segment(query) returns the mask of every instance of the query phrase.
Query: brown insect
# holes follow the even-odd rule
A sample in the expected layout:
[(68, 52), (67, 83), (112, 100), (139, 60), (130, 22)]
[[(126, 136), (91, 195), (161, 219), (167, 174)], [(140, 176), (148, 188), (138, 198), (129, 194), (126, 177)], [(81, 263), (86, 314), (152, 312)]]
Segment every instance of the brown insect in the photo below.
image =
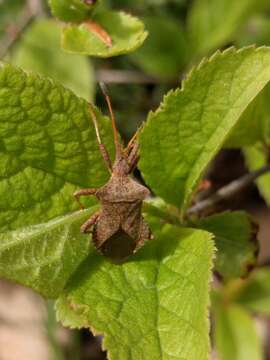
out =
[(114, 115), (112, 108), (110, 99), (103, 83), (101, 85), (109, 110), (113, 129), (115, 148), (115, 159), (113, 165), (105, 147), (101, 140), (98, 127), (96, 115), (91, 105), (88, 106), (92, 117), (100, 150), (111, 176), (108, 182), (100, 188), (96, 189), (81, 189), (73, 194), (83, 209), (83, 207), (79, 200), (81, 196), (95, 195), (102, 205), (100, 211), (92, 215), (81, 227), (82, 233), (88, 233), (92, 232), (94, 245), (99, 251), (112, 260), (116, 262), (124, 260), (130, 255), (138, 250), (143, 245), (146, 240), (151, 238), (151, 233), (149, 228), (142, 216), (142, 201), (149, 196), (150, 192), (147, 188), (130, 177), (139, 160), (137, 139), (138, 131), (124, 149), (120, 142)]

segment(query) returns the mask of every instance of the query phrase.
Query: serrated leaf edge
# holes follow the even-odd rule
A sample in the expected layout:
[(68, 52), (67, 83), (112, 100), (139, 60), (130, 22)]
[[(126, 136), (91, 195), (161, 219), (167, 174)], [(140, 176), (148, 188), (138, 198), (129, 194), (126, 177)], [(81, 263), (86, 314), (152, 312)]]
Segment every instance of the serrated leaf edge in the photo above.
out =
[[(196, 72), (202, 69), (209, 64), (226, 55), (235, 53), (235, 54), (247, 52), (251, 50), (258, 52), (268, 49), (270, 51), (270, 46), (261, 46), (256, 49), (256, 45), (251, 45), (238, 49), (233, 46), (228, 48), (223, 51), (217, 50), (212, 56), (208, 57), (204, 57), (198, 64), (193, 67), (182, 81), (181, 86), (176, 89), (172, 89), (166, 94), (165, 94), (161, 103), (158, 108), (154, 111), (149, 112), (144, 126), (142, 130), (143, 130), (149, 126), (153, 120), (154, 116), (162, 113), (166, 110), (167, 102), (171, 96), (183, 96), (180, 94), (184, 93), (186, 84), (191, 80)], [(183, 218), (185, 212), (189, 204), (190, 198), (194, 190), (190, 187), (187, 191), (187, 195), (185, 197), (182, 208), (182, 212), (181, 217)], [(196, 181), (195, 187), (198, 183), (205, 170), (200, 172), (200, 175)], [(234, 128), (234, 125), (227, 134), (224, 142), (230, 135)], [(140, 171), (145, 179), (144, 172), (140, 167)], [(222, 147), (223, 143), (219, 145), (217, 149), (219, 149)], [(197, 160), (196, 158), (193, 164), (196, 164)]]
[[(90, 325), (87, 319), (87, 315), (85, 313), (87, 310), (87, 306), (81, 304), (74, 306), (72, 304), (72, 300), (71, 296), (67, 296), (68, 307), (69, 305), (78, 317), (79, 315), (82, 325), (80, 326), (73, 325), (72, 322), (67, 319), (62, 319), (56, 310), (56, 315), (57, 321), (61, 322), (63, 325), (72, 329), (88, 329), (96, 336), (102, 336), (103, 338), (101, 344), (102, 350), (107, 352), (107, 356), (108, 360), (112, 360), (110, 349), (106, 348), (104, 344), (108, 335), (107, 332), (103, 332), (96, 329), (94, 326)], [(212, 252), (212, 256), (209, 258), (208, 265), (208, 280), (208, 295), (207, 297), (204, 318), (207, 322), (207, 333), (210, 334), (210, 319), (209, 314), (211, 302), (210, 294), (211, 288), (211, 284), (213, 280), (211, 275), (213, 271), (214, 266), (214, 262), (216, 255), (217, 250), (215, 245), (214, 236), (211, 232), (204, 230), (200, 229), (196, 229), (209, 236), (207, 240), (209, 253)], [(210, 355), (211, 346), (209, 336), (208, 338), (208, 347), (207, 351)]]

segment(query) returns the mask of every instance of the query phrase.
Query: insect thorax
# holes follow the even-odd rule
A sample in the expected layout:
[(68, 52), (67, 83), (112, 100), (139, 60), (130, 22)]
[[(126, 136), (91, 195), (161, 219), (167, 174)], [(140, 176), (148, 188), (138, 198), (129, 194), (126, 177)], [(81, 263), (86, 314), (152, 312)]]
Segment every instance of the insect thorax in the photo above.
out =
[(115, 203), (124, 202), (133, 202), (137, 200), (143, 200), (149, 196), (150, 194), (149, 190), (144, 186), (140, 184), (129, 176), (116, 176), (113, 174), (108, 182), (102, 187), (98, 190), (96, 194), (97, 198), (101, 201), (110, 202), (117, 202)]

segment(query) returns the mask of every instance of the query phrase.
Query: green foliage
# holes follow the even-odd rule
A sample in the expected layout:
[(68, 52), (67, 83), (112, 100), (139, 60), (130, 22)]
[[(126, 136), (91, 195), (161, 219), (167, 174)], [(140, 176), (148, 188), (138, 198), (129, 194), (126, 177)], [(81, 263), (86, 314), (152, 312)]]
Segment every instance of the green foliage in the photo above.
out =
[(252, 44), (256, 44), (258, 46), (269, 45), (270, 43), (270, 22), (267, 16), (266, 16), (260, 15), (262, 16), (252, 16), (247, 23), (243, 28), (237, 35), (236, 41), (239, 46), (247, 46)]
[(66, 26), (63, 31), (62, 46), (66, 51), (71, 52), (88, 55), (102, 57), (110, 57), (128, 53), (133, 51), (140, 46), (141, 46), (147, 36), (147, 32), (144, 30), (144, 26), (142, 22), (136, 18), (122, 12), (104, 11), (98, 13), (93, 17), (93, 21), (100, 25), (108, 34), (111, 38), (112, 42), (112, 46), (109, 46), (94, 33), (90, 30), (88, 25), (86, 22), (79, 25), (75, 25), (71, 24)]
[(229, 42), (236, 37), (236, 32), (247, 20), (250, 15), (270, 7), (268, 0), (247, 0), (243, 1), (227, 0), (195, 0), (189, 14), (188, 25), (190, 35), (193, 45), (195, 53), (203, 54), (208, 52)]
[(256, 256), (258, 252), (258, 244), (256, 239), (257, 229), (247, 214), (239, 211), (240, 212), (226, 212), (201, 219), (198, 223), (198, 227), (207, 230), (215, 235), (215, 244), (217, 248), (217, 254), (215, 264), (216, 269), (225, 280), (236, 277), (245, 277), (251, 268), (255, 267), (256, 261)]
[(58, 81), (68, 88), (74, 91), (77, 96), (81, 96), (88, 100), (93, 97), (94, 91), (93, 70), (90, 63), (86, 58), (79, 55), (66, 53), (59, 48), (61, 28), (54, 20), (39, 20), (34, 23), (24, 34), (15, 51), (12, 57), (12, 62), (16, 65), (21, 67), (26, 70), (34, 71)]
[[(99, 1), (92, 5), (88, 5), (84, 2), (80, 0), (49, 0), (53, 15), (66, 22), (72, 22), (63, 29), (61, 42), (63, 49), (69, 52), (105, 58), (128, 53), (133, 51), (141, 46), (147, 36), (147, 32), (144, 29), (144, 24), (137, 18), (123, 12), (100, 10), (94, 13), (93, 11)], [(100, 36), (104, 31), (110, 39), (113, 45), (108, 44), (104, 39), (104, 35)], [(95, 30), (89, 25), (94, 22)]]
[(142, 68), (148, 74), (162, 78), (172, 78), (179, 75), (181, 68), (187, 63), (188, 53), (187, 41), (183, 29), (173, 17), (166, 16), (150, 16), (142, 18), (149, 33), (149, 36), (142, 47), (132, 55), (132, 60)]
[[(93, 125), (89, 115), (87, 103), (59, 84), (33, 74), (27, 74), (17, 68), (7, 64), (1, 64), (0, 69), (0, 160), (1, 164), (0, 173), (0, 230), (4, 231), (48, 220), (77, 208), (72, 195), (73, 191), (81, 187), (93, 187), (102, 185), (109, 176), (100, 154)], [(109, 121), (97, 112), (98, 119), (102, 129), (102, 137), (112, 150), (111, 128)]]
[(2, 277), (30, 287), (47, 298), (55, 298), (61, 293), (68, 279), (82, 261), (87, 257), (89, 249), (89, 238), (79, 232), (81, 223), (87, 219), (93, 210), (81, 211), (52, 220), (50, 222), (5, 233), (0, 233), (0, 276)]
[(215, 341), (219, 357), (220, 360), (248, 360), (246, 359), (258, 360), (262, 360), (262, 350), (259, 338), (256, 332), (255, 325), (250, 316), (245, 310), (238, 306), (234, 305), (225, 306), (227, 304), (216, 304), (215, 311)]
[[(147, 35), (142, 21), (126, 13), (106, 10), (111, 6), (142, 14), (150, 35), (142, 48), (124, 60), (119, 59), (96, 61), (95, 65), (114, 70), (123, 65), (127, 71), (137, 66), (163, 84), (147, 86), (140, 91), (141, 103), (138, 109), (134, 90), (124, 89), (125, 107), (130, 107), (137, 124), (143, 112), (157, 102), (158, 96), (181, 76), (203, 53), (232, 41), (241, 42), (240, 28), (246, 26), (248, 16), (269, 6), (265, 0), (231, 1), (195, 0), (191, 6), (184, 0), (103, 1), (88, 5), (82, 0), (50, 0), (52, 14), (65, 23), (61, 39), (64, 50), (78, 54), (63, 54), (58, 47), (60, 35), (58, 25), (50, 20), (37, 21), (27, 29), (10, 54), (13, 62), (28, 70), (37, 72), (55, 79), (50, 80), (6, 64), (0, 66), (0, 276), (30, 287), (47, 298), (57, 299), (56, 305), (58, 317), (65, 325), (75, 328), (89, 328), (104, 335), (104, 344), (110, 359), (174, 359), (205, 360), (209, 358), (209, 286), (214, 258), (214, 236), (217, 249), (215, 268), (226, 282), (215, 291), (213, 298), (216, 344), (220, 359), (261, 359), (261, 349), (250, 312), (269, 314), (269, 270), (256, 271), (248, 278), (248, 271), (255, 265), (257, 249), (254, 225), (244, 212), (226, 212), (199, 219), (194, 224), (195, 229), (187, 228), (192, 221), (184, 214), (195, 194), (199, 181), (222, 146), (244, 147), (249, 168), (254, 169), (267, 163), (270, 137), (269, 106), (270, 48), (228, 49), (205, 60), (189, 74), (182, 87), (170, 92), (158, 110), (150, 114), (140, 137), (141, 153), (140, 168), (147, 183), (156, 196), (144, 204), (145, 217), (154, 234), (154, 240), (147, 242), (137, 253), (121, 264), (113, 264), (90, 245), (91, 235), (80, 234), (80, 226), (97, 208), (94, 198), (85, 203), (91, 207), (84, 211), (69, 213), (78, 208), (72, 196), (74, 189), (103, 186), (109, 176), (99, 151), (86, 100), (76, 97), (81, 96), (88, 100), (93, 91), (93, 79), (89, 62), (79, 54), (106, 58), (131, 52), (142, 45)], [(95, 108), (103, 140), (112, 154), (111, 123)], [(260, 191), (270, 203), (269, 180), (267, 175), (258, 180)], [(112, 46), (101, 37), (103, 31), (112, 41)], [(135, 127), (128, 116), (127, 128)], [(258, 38), (264, 33), (259, 29)], [(74, 91), (67, 90), (60, 83)]]
[(134, 256), (129, 261), (119, 265), (112, 264), (101, 255), (97, 255), (95, 250), (91, 250), (88, 257), (82, 264), (57, 302), (58, 318), (66, 325), (72, 327), (89, 327), (96, 332), (105, 334), (104, 346), (109, 352), (109, 359), (172, 359), (208, 359), (209, 346), (208, 341), (208, 330), (207, 309), (209, 301), (208, 296), (208, 290), (213, 253), (213, 244), (209, 233), (199, 230), (183, 229), (168, 225), (161, 227), (157, 222), (152, 220), (151, 224), (155, 237), (155, 241), (150, 241)]
[(81, 22), (87, 19), (88, 19), (92, 12), (95, 5), (88, 5), (81, 0), (49, 0), (49, 2), (52, 12), (53, 15), (63, 21), (68, 22)]
[(223, 360), (236, 359), (263, 359), (261, 343), (256, 332), (256, 325), (254, 320), (251, 315), (252, 311), (258, 314), (268, 315), (270, 310), (270, 275), (269, 268), (265, 267), (253, 271), (248, 279), (236, 279), (227, 283), (225, 286), (219, 286), (212, 294), (212, 301), (214, 317), (215, 331), (214, 335), (217, 350), (218, 350), (219, 359)]
[[(260, 168), (266, 165), (269, 161), (268, 148), (269, 147), (262, 143), (258, 143), (254, 145), (244, 148), (244, 153), (247, 165), (250, 171), (255, 170)], [(270, 205), (270, 174), (266, 172), (266, 174), (260, 177), (256, 181), (257, 185), (260, 193), (268, 205)]]
[(248, 48), (238, 51), (231, 48), (222, 53), (218, 52), (208, 61), (204, 61), (190, 73), (183, 85), (182, 89), (169, 92), (165, 97), (163, 102), (157, 111), (149, 114), (147, 123), (140, 137), (141, 155), (140, 168), (147, 183), (155, 193), (167, 201), (185, 210), (188, 205), (202, 175), (209, 164), (237, 124), (241, 116), (248, 106), (260, 92), (270, 79), (270, 52), (268, 48)]
[(244, 282), (237, 294), (236, 301), (238, 303), (250, 310), (260, 314), (264, 314), (269, 315), (270, 313), (270, 272), (269, 268), (262, 268), (254, 271), (248, 280)]
[(231, 147), (238, 148), (253, 145), (260, 141), (266, 143), (270, 143), (270, 124), (269, 120), (270, 108), (269, 102), (270, 92), (270, 88), (269, 83), (248, 107), (242, 116), (227, 142), (225, 147)]

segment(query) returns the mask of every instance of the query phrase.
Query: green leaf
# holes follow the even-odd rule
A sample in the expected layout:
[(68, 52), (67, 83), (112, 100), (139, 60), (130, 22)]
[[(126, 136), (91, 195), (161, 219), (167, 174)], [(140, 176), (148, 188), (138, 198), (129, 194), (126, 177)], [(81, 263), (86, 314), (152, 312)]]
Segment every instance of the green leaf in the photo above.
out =
[(199, 181), (211, 161), (227, 139), (248, 106), (264, 87), (270, 79), (270, 48), (246, 48), (239, 51), (231, 48), (222, 53), (218, 52), (208, 60), (204, 60), (196, 69), (191, 72), (181, 89), (169, 92), (165, 97), (163, 102), (156, 112), (149, 114), (147, 122), (140, 136), (141, 154), (140, 168), (147, 183), (155, 193), (167, 201), (185, 210), (189, 203)]
[(267, 268), (261, 268), (263, 269), (258, 269), (252, 273), (250, 277), (243, 284), (240, 290), (236, 299), (237, 302), (248, 309), (257, 313), (261, 313), (266, 315), (270, 315), (270, 270)]
[(188, 29), (195, 53), (203, 54), (215, 49), (233, 40), (237, 35), (236, 33), (247, 20), (249, 16), (257, 12), (260, 12), (269, 7), (269, 2), (266, 0), (247, 0), (243, 1), (227, 0), (195, 0), (189, 12), (188, 25)]
[(248, 107), (247, 109), (243, 114), (228, 140), (224, 146), (228, 147), (238, 148), (252, 145), (260, 141), (270, 143), (270, 107), (269, 103), (270, 91), (270, 85), (268, 84)]
[[(258, 143), (255, 145), (244, 148), (244, 152), (246, 164), (251, 172), (268, 164), (269, 159), (268, 150), (263, 143)], [(257, 178), (256, 183), (258, 187), (259, 191), (261, 195), (270, 207), (270, 173), (266, 173), (266, 174)]]
[[(43, 222), (73, 210), (78, 207), (73, 198), (72, 194), (74, 190), (83, 187), (97, 187), (103, 185), (109, 175), (100, 154), (93, 125), (89, 114), (87, 101), (77, 97), (70, 91), (51, 80), (32, 74), (26, 74), (21, 70), (8, 64), (0, 63), (0, 217), (0, 232)], [(111, 152), (112, 146), (111, 123), (97, 111), (98, 118), (101, 128), (102, 137)]]
[(60, 294), (69, 278), (83, 260), (87, 257), (89, 250), (89, 236), (80, 233), (80, 225), (92, 214), (95, 209), (93, 208), (83, 211), (79, 211), (53, 220), (47, 223), (25, 228), (18, 230), (0, 234), (0, 277), (11, 280), (26, 286), (30, 287), (47, 298), (55, 298)]
[(68, 54), (60, 49), (60, 44), (61, 30), (58, 24), (52, 20), (39, 20), (34, 23), (23, 35), (12, 57), (12, 63), (25, 69), (37, 72), (50, 77), (55, 80), (57, 80), (65, 86), (75, 92), (76, 95), (83, 97), (88, 100), (93, 98), (94, 90), (94, 78), (93, 69), (90, 62), (84, 57), (74, 54)]
[(142, 68), (147, 73), (151, 75), (163, 78), (171, 78), (180, 74), (180, 71), (187, 61), (188, 53), (188, 48), (184, 32), (178, 21), (177, 21), (172, 17), (162, 15), (164, 16), (154, 16), (144, 17), (143, 20), (149, 33), (149, 36), (142, 47), (132, 55), (132, 60)]
[(58, 317), (66, 326), (91, 328), (94, 332), (104, 334), (104, 347), (108, 350), (110, 359), (124, 360), (129, 359), (194, 359), (207, 360), (209, 351), (208, 334), (209, 327), (207, 315), (207, 309), (209, 304), (208, 290), (213, 253), (214, 249), (210, 234), (201, 230), (183, 229), (167, 225), (160, 229), (152, 222), (155, 240), (150, 241), (134, 256), (127, 262), (120, 265), (112, 264), (93, 250), (70, 281), (64, 293), (57, 302)]
[(62, 46), (65, 51), (105, 58), (128, 53), (133, 51), (140, 46), (141, 46), (147, 36), (147, 33), (144, 29), (144, 24), (139, 20), (137, 18), (123, 12), (108, 11), (104, 11), (96, 14), (92, 19), (103, 28), (111, 38), (112, 42), (112, 46), (109, 46), (90, 30), (86, 22), (79, 25), (68, 25), (63, 29), (62, 40)]
[(217, 254), (215, 264), (216, 269), (225, 280), (236, 277), (245, 277), (251, 269), (256, 265), (256, 256), (258, 252), (258, 243), (256, 237), (257, 229), (252, 222), (249, 216), (244, 212), (240, 211), (234, 212), (227, 212), (210, 216), (200, 220), (197, 225), (197, 226), (214, 234), (215, 236), (215, 244), (217, 248)]
[(255, 328), (255, 323), (247, 312), (239, 306), (233, 305), (221, 306), (215, 308), (215, 332), (214, 336), (219, 360), (245, 360), (249, 359), (256, 360), (262, 360), (263, 358), (261, 344)]
[(61, 20), (68, 22), (80, 22), (86, 20), (91, 14), (96, 4), (92, 5), (88, 5), (82, 0), (49, 0), (49, 2), (51, 9), (53, 15)]

